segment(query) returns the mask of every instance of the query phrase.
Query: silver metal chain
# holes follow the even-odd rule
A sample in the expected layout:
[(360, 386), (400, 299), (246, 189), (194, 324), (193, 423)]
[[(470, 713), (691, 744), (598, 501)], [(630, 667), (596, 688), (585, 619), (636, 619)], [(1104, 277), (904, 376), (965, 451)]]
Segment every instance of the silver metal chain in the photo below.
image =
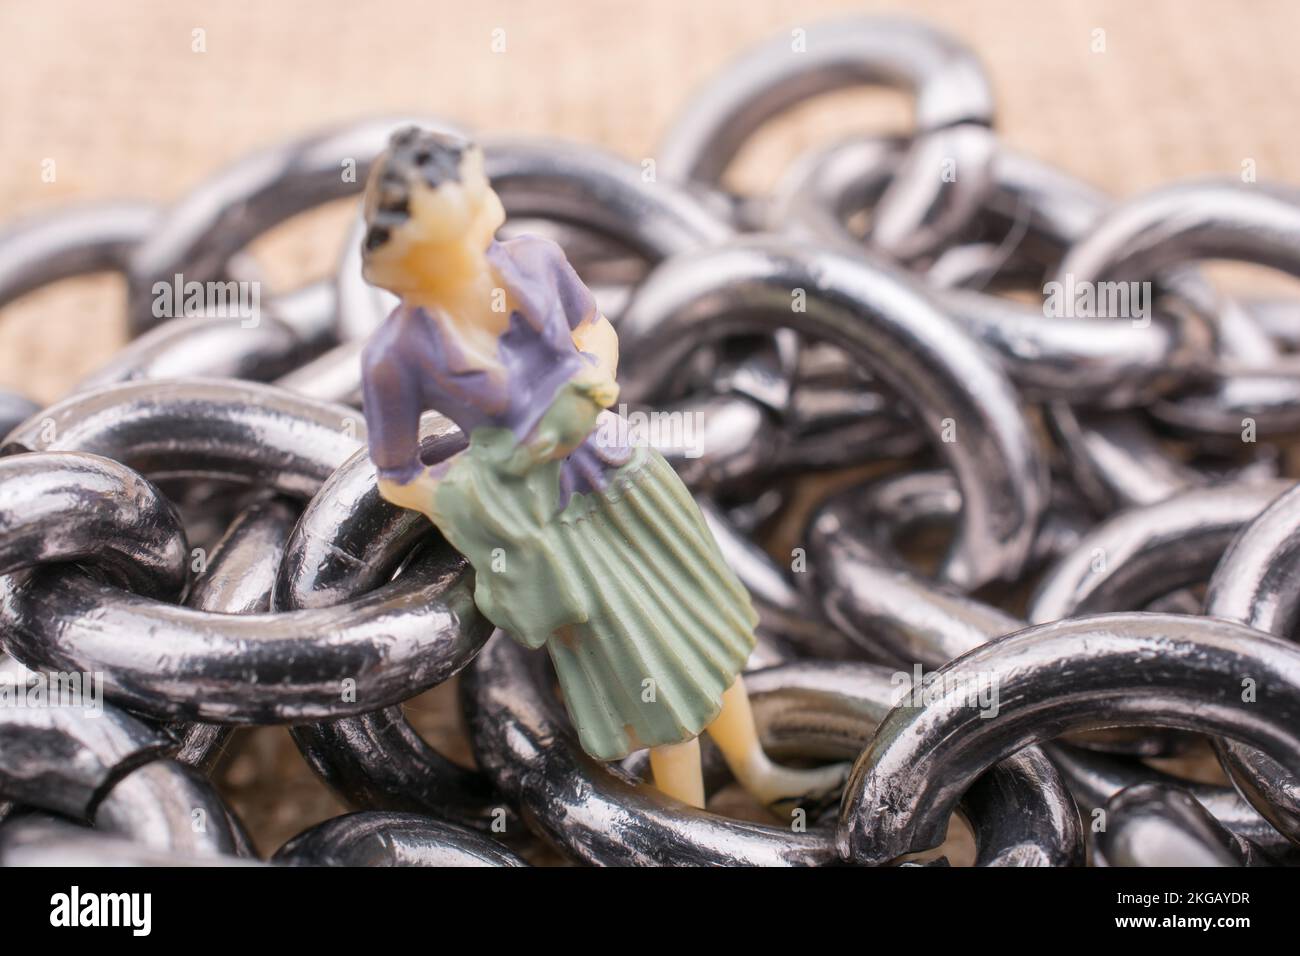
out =
[[(372, 119), (264, 150), (218, 172), (172, 206), (112, 202), (49, 211), (0, 232), (0, 307), (39, 287), (91, 272), (117, 270), (127, 278), (130, 344), (53, 406), (1, 393), (0, 399), (0, 863), (259, 863), (246, 832), (207, 777), (234, 727), (287, 724), (306, 762), (354, 812), (301, 832), (269, 860), (280, 865), (518, 865), (539, 839), (583, 864), (882, 864), (941, 845), (954, 810), (969, 824), (977, 866), (1288, 864), (1300, 846), (1300, 487), (1286, 475), (1286, 453), (1300, 434), (1300, 305), (1225, 296), (1196, 269), (1201, 259), (1233, 259), (1300, 276), (1300, 192), (1232, 178), (1181, 183), (1120, 202), (998, 141), (990, 86), (973, 52), (918, 22), (857, 17), (777, 38), (733, 62), (691, 100), (649, 161), (632, 161), (583, 144), (478, 136), (512, 229), (557, 237), (619, 332), (626, 411), (688, 426), (654, 436), (692, 488), (763, 619), (747, 681), (767, 748), (783, 759), (855, 761), (841, 803), (763, 825), (686, 808), (641, 785), (643, 757), (606, 767), (584, 754), (555, 696), (545, 660), (497, 637), (472, 602), (472, 573), (423, 518), (383, 501), (365, 450), (358, 349), (393, 304), (360, 275), (360, 221), (347, 235), (332, 279), (267, 294), (249, 244), (302, 211), (358, 193), (392, 129), (412, 122), (455, 131), (434, 116)], [(721, 184), (734, 156), (774, 116), (828, 90), (881, 83), (915, 96), (910, 136), (848, 135), (799, 158), (769, 196), (737, 196)], [(415, 733), (400, 704), (456, 675), (476, 768), (458, 766)], [(1208, 740), (1224, 773), (1219, 784), (1182, 779), (1143, 760), (1202, 752)], [(434, 462), (462, 447), (460, 432), (433, 413), (424, 417), (424, 458)], [(759, 547), (776, 522), (800, 524), (792, 551)], [(806, 516), (809, 487), (840, 488)], [(726, 770), (705, 751), (713, 785)]]

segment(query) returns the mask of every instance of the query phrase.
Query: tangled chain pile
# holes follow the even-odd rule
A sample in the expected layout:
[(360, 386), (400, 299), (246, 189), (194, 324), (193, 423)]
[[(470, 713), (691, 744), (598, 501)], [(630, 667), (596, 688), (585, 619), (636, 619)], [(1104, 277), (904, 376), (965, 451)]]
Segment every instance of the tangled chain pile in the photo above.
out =
[[(14, 225), (0, 236), (0, 305), (55, 280), (111, 268), (127, 276), (132, 343), (64, 399), (47, 408), (0, 394), (0, 694), (0, 863), (255, 863), (246, 833), (205, 776), (235, 726), (287, 724), (311, 768), (356, 811), (301, 833), (272, 857), (282, 863), (515, 865), (536, 837), (587, 864), (881, 864), (940, 845), (954, 809), (970, 824), (979, 865), (1283, 864), (1297, 858), (1300, 820), (1300, 488), (1281, 476), (1287, 444), (1300, 436), (1300, 330), (1293, 302), (1229, 300), (1197, 273), (1197, 259), (1235, 259), (1300, 275), (1300, 196), (1240, 179), (1178, 184), (1121, 204), (997, 142), (990, 88), (973, 53), (920, 23), (859, 17), (779, 37), (728, 67), (681, 115), (652, 161), (631, 162), (585, 146), (480, 137), (513, 231), (545, 232), (560, 241), (621, 335), (624, 396), (696, 493), (764, 622), (747, 681), (769, 752), (781, 760), (856, 760), (839, 807), (764, 826), (685, 808), (638, 784), (644, 759), (609, 768), (584, 755), (555, 698), (544, 659), (498, 638), (473, 606), (471, 572), (422, 517), (380, 499), (359, 404), (359, 345), (393, 304), (362, 281), (355, 228), (334, 279), (265, 298), (245, 247), (290, 216), (360, 191), (370, 163), (405, 117), (368, 121), (246, 157), (168, 208), (128, 203), (69, 208)], [(801, 158), (771, 196), (737, 197), (719, 186), (732, 157), (768, 118), (819, 93), (856, 84), (890, 84), (915, 94), (915, 130), (909, 138), (849, 137)], [(399, 705), (458, 673), (477, 770), (453, 765), (412, 730)], [(869, 464), (870, 480), (821, 504), (786, 563), (752, 543), (810, 474)], [(1194, 752), (1209, 739), (1226, 775), (1217, 783), (1186, 781), (1142, 760)], [(424, 418), (427, 461), (458, 449), (462, 437), (443, 417)], [(915, 544), (924, 525), (951, 529), (945, 555), (928, 566)]]

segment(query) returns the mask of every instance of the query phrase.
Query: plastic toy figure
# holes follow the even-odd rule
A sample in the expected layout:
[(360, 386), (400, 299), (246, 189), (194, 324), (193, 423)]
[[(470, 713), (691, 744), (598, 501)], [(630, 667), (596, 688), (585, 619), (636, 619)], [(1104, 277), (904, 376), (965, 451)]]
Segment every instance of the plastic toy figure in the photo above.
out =
[[(708, 729), (736, 778), (765, 805), (782, 808), (804, 797), (824, 798), (843, 782), (844, 765), (798, 771), (773, 764), (761, 750), (740, 673), (753, 646), (756, 617), (745, 589), (727, 567), (692, 497), (658, 451), (605, 439), (620, 429), (596, 428), (617, 395), (618, 337), (557, 245), (540, 237), (494, 240), (506, 214), (484, 173), (482, 152), (469, 142), (413, 128), (397, 132), (371, 175), (365, 202), (364, 272), (367, 280), (400, 296), (401, 304), (374, 334), (363, 356), (365, 413), (381, 492), (390, 502), (425, 513), (476, 569), (475, 602), (490, 621), (529, 648), (548, 647), (568, 711), (586, 752), (607, 762), (648, 747), (656, 787), (698, 808), (705, 803), (697, 736)], [(467, 449), (431, 468), (418, 459), (418, 420), (431, 407), (453, 419), (469, 437)]]

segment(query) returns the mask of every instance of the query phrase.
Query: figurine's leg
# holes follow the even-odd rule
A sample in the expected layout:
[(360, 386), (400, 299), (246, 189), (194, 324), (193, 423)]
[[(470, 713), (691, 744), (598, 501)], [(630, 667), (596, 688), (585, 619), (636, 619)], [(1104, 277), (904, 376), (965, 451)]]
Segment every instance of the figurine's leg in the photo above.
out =
[(784, 809), (797, 803), (803, 798), (821, 799), (833, 794), (846, 779), (850, 764), (844, 763), (809, 769), (793, 769), (773, 763), (763, 751), (754, 721), (747, 693), (742, 678), (738, 678), (724, 694), (721, 713), (706, 730), (717, 744), (734, 776), (750, 793), (767, 806)]
[(704, 808), (705, 798), (698, 737), (681, 743), (657, 746), (650, 749), (650, 760), (655, 787), (663, 793), (698, 808)]

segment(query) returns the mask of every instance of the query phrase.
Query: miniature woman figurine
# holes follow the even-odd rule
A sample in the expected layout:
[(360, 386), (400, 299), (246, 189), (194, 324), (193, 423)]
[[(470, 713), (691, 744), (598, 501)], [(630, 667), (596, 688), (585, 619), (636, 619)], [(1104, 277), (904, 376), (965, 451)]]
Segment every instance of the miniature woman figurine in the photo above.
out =
[[(485, 177), (481, 150), (464, 140), (411, 128), (396, 133), (371, 174), (365, 201), (364, 272), (367, 280), (400, 296), (401, 304), (374, 334), (363, 355), (365, 411), (380, 490), (387, 501), (425, 513), (476, 569), (475, 601), (487, 619), (529, 648), (548, 647), (569, 714), (587, 753), (607, 762), (648, 747), (656, 787), (697, 808), (705, 804), (697, 736), (706, 729), (717, 743), (735, 777), (766, 806), (783, 808), (805, 797), (825, 798), (844, 780), (843, 765), (798, 771), (773, 764), (761, 749), (740, 673), (754, 644), (755, 615), (746, 591), (726, 565), (692, 497), (658, 451), (608, 438), (626, 431), (596, 426), (617, 395), (618, 337), (556, 243), (534, 236), (495, 241), (505, 210)], [(432, 468), (419, 459), (418, 424), (421, 412), (432, 407), (455, 421), (469, 438), (468, 448)]]

